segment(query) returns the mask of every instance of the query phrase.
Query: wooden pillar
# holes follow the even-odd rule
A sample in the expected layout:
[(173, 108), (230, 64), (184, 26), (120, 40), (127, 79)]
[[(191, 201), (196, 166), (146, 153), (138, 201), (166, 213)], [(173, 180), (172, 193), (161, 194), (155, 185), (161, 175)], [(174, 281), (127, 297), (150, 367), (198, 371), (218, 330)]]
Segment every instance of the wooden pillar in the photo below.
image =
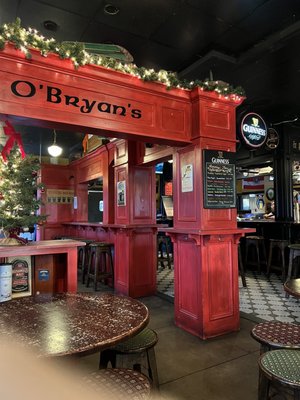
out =
[[(171, 234), (174, 245), (175, 305), (175, 323), (180, 327), (204, 339), (234, 331), (239, 330), (238, 273), (237, 245), (242, 232), (237, 227), (235, 208), (205, 208), (204, 195), (204, 150), (215, 150), (220, 158), (224, 159), (235, 150), (235, 110), (237, 102), (219, 98), (214, 94), (207, 94), (196, 88), (191, 95), (193, 107), (193, 143), (189, 146), (178, 150), (174, 159), (174, 228)], [(189, 171), (189, 179), (186, 178), (186, 171)]]
[(122, 140), (116, 141), (115, 154), (115, 228), (111, 228), (115, 230), (115, 291), (134, 297), (146, 296), (154, 294), (156, 290), (156, 233), (155, 224), (156, 220), (155, 197), (155, 178), (154, 167), (135, 166), (135, 162), (137, 151), (136, 147), (138, 143)]

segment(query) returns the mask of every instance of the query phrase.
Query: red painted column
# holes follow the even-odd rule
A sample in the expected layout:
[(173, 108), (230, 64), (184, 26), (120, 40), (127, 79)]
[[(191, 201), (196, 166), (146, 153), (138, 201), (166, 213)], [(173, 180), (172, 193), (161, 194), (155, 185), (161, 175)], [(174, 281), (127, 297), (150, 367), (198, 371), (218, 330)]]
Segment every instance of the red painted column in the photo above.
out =
[[(174, 227), (169, 233), (172, 238), (174, 246), (175, 309), (175, 323), (180, 327), (204, 339), (234, 331), (239, 330), (238, 270), (237, 245), (240, 237), (243, 233), (237, 227), (235, 208), (204, 208), (203, 150), (213, 150), (223, 152), (235, 152), (236, 139), (235, 130), (235, 109), (238, 103), (233, 100), (220, 99), (216, 94), (207, 94), (197, 88), (191, 94), (192, 105), (193, 143), (189, 146), (178, 150), (174, 158)], [(183, 174), (187, 167), (192, 171), (190, 180), (186, 181)]]
[(115, 291), (134, 297), (146, 296), (154, 294), (156, 290), (156, 231), (155, 224), (156, 220), (155, 197), (155, 178), (154, 167), (135, 166), (135, 162), (137, 151), (137, 143), (121, 140), (116, 142), (115, 159), (115, 227), (111, 229), (115, 230)]

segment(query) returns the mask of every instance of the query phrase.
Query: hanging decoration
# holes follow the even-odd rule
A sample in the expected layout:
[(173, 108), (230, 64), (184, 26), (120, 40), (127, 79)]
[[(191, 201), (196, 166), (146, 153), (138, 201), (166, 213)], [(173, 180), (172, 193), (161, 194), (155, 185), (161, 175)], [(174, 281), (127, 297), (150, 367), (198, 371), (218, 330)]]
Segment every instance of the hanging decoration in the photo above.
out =
[(219, 96), (229, 100), (240, 101), (240, 98), (245, 95), (243, 88), (239, 86), (235, 88), (223, 81), (207, 79), (203, 81), (199, 80), (190, 81), (184, 80), (180, 80), (175, 72), (171, 72), (164, 70), (155, 71), (154, 69), (147, 69), (143, 67), (139, 67), (132, 63), (124, 63), (119, 60), (114, 58), (88, 52), (85, 47), (85, 43), (69, 42), (57, 43), (54, 38), (48, 39), (38, 33), (36, 29), (29, 28), (27, 29), (21, 27), (21, 21), (18, 17), (15, 22), (5, 24), (0, 27), (0, 50), (4, 49), (6, 42), (10, 42), (14, 44), (16, 48), (22, 51), (29, 60), (31, 57), (30, 49), (34, 49), (39, 50), (42, 56), (47, 57), (48, 53), (58, 54), (61, 59), (70, 59), (73, 63), (75, 68), (89, 64), (96, 65), (132, 75), (144, 81), (157, 82), (165, 84), (167, 89), (176, 88), (190, 90), (197, 87), (204, 91), (216, 92)]
[(21, 154), (22, 158), (25, 158), (25, 153), (20, 133), (17, 133), (12, 125), (11, 125), (9, 121), (5, 121), (6, 126), (2, 126), (5, 134), (8, 138), (1, 152), (4, 161), (6, 162), (9, 155), (11, 151), (15, 144), (17, 144)]

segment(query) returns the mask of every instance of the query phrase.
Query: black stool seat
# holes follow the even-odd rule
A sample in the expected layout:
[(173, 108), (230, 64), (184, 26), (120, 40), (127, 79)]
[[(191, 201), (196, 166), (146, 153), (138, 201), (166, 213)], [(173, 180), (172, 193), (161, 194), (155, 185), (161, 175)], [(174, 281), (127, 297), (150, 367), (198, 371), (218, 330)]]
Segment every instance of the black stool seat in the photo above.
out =
[(82, 382), (95, 392), (99, 393), (100, 397), (105, 399), (124, 400), (128, 399), (140, 400), (149, 399), (151, 387), (150, 383), (147, 377), (139, 372), (128, 369), (110, 369), (104, 369), (93, 372), (82, 378)]
[(88, 266), (86, 287), (89, 287), (90, 280), (92, 279), (94, 284), (94, 289), (96, 292), (98, 282), (102, 281), (106, 282), (110, 279), (113, 285), (114, 279), (114, 271), (112, 251), (113, 245), (112, 243), (100, 242), (93, 242), (89, 244)]
[(292, 350), (281, 349), (277, 350), (273, 350), (265, 353), (259, 358), (259, 383), (258, 400), (269, 400), (269, 395), (270, 385), (276, 385), (276, 388), (283, 392), (290, 392), (291, 398), (299, 400), (300, 398), (300, 352), (297, 350)]
[(263, 322), (256, 325), (254, 327), (251, 331), (251, 336), (261, 344), (261, 354), (267, 351), (278, 348), (293, 349), (300, 349), (300, 325), (295, 324), (276, 321), (271, 321), (269, 322)]
[[(289, 241), (287, 240), (273, 239), (269, 239), (269, 243), (270, 243), (268, 260), (267, 269), (267, 275), (269, 278), (271, 268), (277, 269), (278, 271), (278, 268), (281, 272), (282, 281), (284, 282), (286, 273), (285, 252), (289, 245)], [(274, 251), (277, 250), (279, 255), (279, 262), (278, 264), (274, 264)]]
[[(149, 377), (152, 382), (153, 388), (158, 389), (159, 386), (157, 368), (154, 347), (158, 341), (158, 337), (155, 331), (148, 328), (146, 328), (138, 334), (133, 337), (128, 339), (109, 349), (103, 350), (100, 355), (99, 369), (106, 368), (110, 361), (114, 369), (117, 365), (117, 356), (120, 355), (137, 354), (146, 353), (147, 359), (147, 364)], [(141, 372), (141, 363), (134, 363), (133, 369)]]
[[(252, 265), (257, 266), (259, 274), (261, 271), (261, 264), (267, 264), (267, 260), (265, 244), (264, 237), (260, 236), (246, 236), (245, 239), (246, 248), (245, 255), (245, 265)], [(254, 248), (254, 252), (256, 259), (252, 261), (249, 258), (249, 251), (252, 246)]]

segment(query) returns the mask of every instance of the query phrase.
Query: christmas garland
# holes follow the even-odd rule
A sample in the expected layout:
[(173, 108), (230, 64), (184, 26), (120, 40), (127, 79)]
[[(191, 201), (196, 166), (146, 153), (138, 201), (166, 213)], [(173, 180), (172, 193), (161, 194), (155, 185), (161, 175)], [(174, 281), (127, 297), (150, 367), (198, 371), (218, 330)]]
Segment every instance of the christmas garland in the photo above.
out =
[(115, 59), (86, 52), (82, 43), (58, 43), (52, 38), (48, 39), (43, 36), (35, 29), (30, 28), (26, 29), (21, 27), (21, 21), (18, 17), (15, 22), (4, 24), (0, 27), (0, 50), (4, 49), (6, 42), (12, 42), (16, 48), (22, 51), (29, 60), (31, 58), (30, 47), (39, 50), (42, 56), (47, 57), (47, 53), (55, 53), (62, 59), (70, 59), (76, 68), (89, 64), (97, 65), (133, 75), (144, 81), (157, 82), (165, 84), (168, 89), (175, 88), (186, 89), (190, 90), (196, 87), (200, 88), (204, 91), (213, 91), (228, 99), (239, 100), (241, 96), (246, 96), (243, 88), (239, 86), (235, 88), (223, 81), (216, 81), (207, 79), (203, 81), (197, 80), (193, 81), (179, 80), (176, 73), (163, 70), (157, 72), (153, 69), (147, 69), (143, 67), (138, 67), (134, 64), (125, 64)]

